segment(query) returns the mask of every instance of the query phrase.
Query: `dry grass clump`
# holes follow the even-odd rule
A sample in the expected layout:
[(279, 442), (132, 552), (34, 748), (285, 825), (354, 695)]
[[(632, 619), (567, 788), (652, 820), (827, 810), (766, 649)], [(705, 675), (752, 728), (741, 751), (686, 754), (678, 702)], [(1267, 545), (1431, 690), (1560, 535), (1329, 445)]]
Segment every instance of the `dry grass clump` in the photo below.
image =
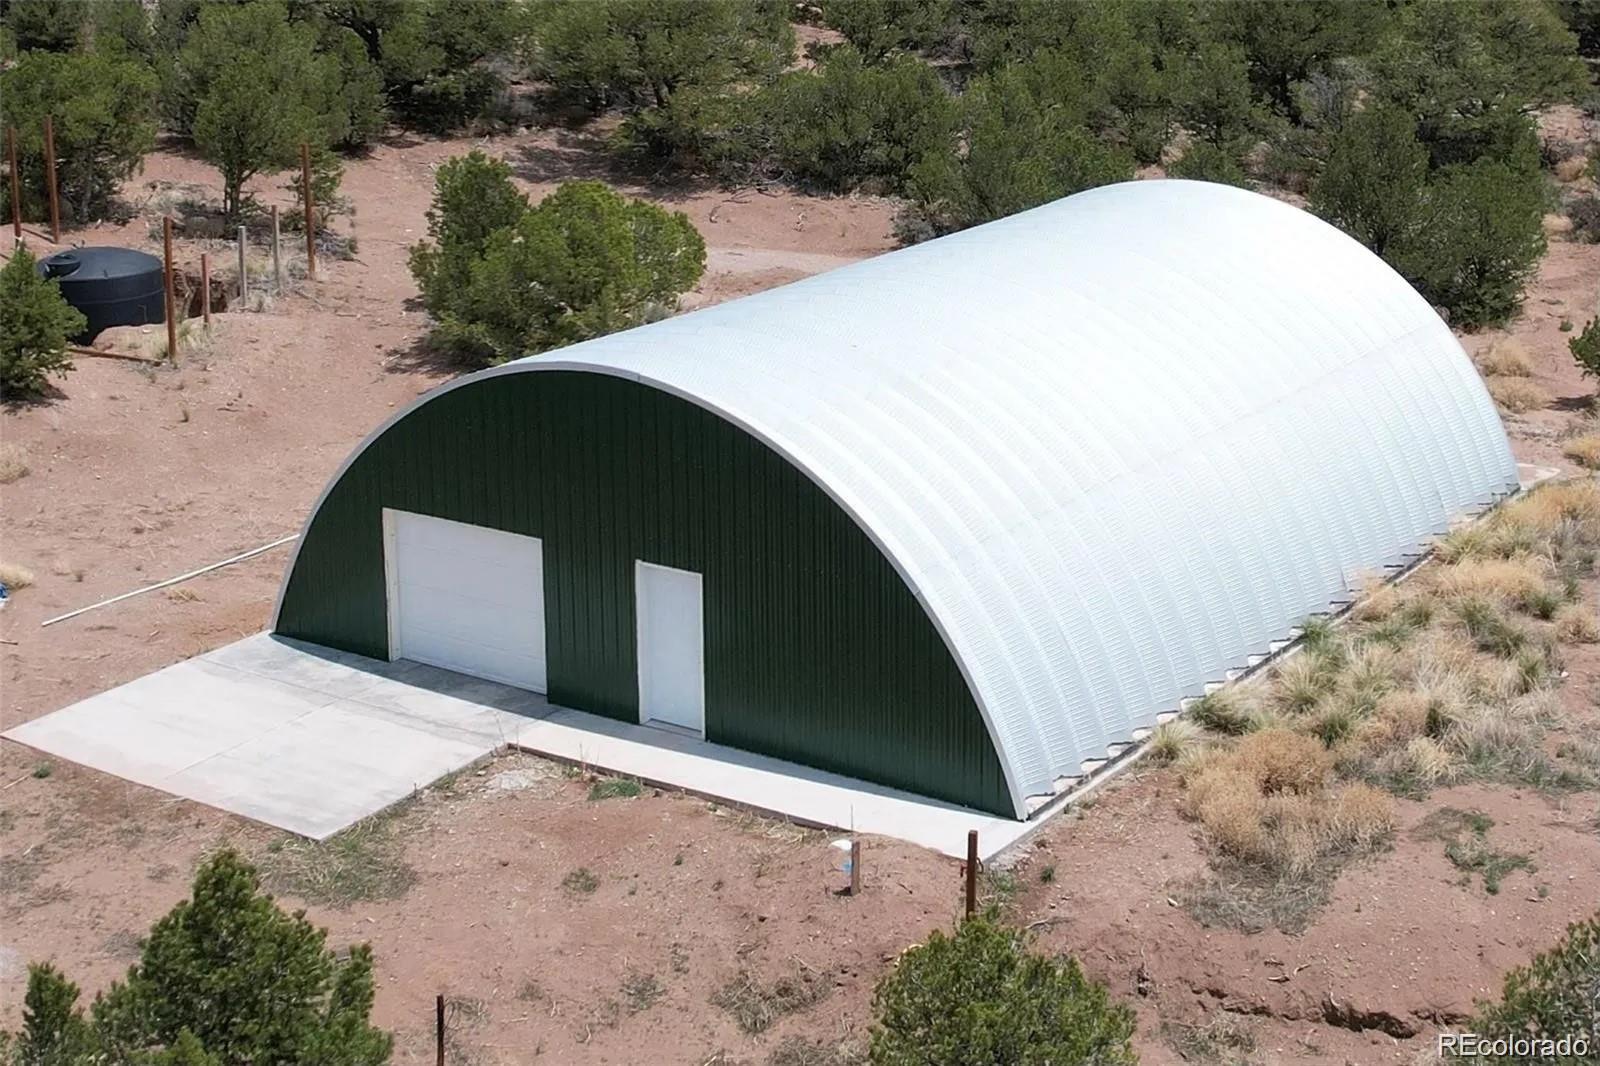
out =
[(1549, 540), (1561, 536), (1568, 525), (1576, 526), (1574, 532), (1591, 543), (1600, 542), (1600, 485), (1589, 479), (1574, 479), (1547, 483), (1505, 505), (1484, 523), (1491, 528), (1506, 527), (1520, 528), (1529, 532), (1537, 539)]
[[(1330, 794), (1333, 760), (1326, 748), (1315, 739), (1287, 729), (1269, 729), (1247, 735), (1231, 749), (1198, 765), (1187, 779), (1183, 811), (1203, 825), (1210, 839), (1226, 854), (1286, 873), (1304, 872), (1330, 851), (1351, 846), (1367, 847), (1384, 837), (1384, 826), (1392, 826), (1392, 808), (1385, 797), (1367, 785), (1354, 785)], [(1347, 799), (1346, 794), (1357, 787), (1363, 792)], [(1379, 804), (1365, 793), (1380, 797)]]
[(1589, 168), (1589, 160), (1587, 156), (1579, 154), (1563, 159), (1556, 163), (1552, 169), (1557, 181), (1565, 184), (1569, 184), (1580, 180)]
[(20, 446), (11, 442), (0, 443), (0, 484), (10, 484), (29, 474), (29, 467), (26, 461), (26, 451)]
[(1255, 707), (1245, 690), (1240, 686), (1228, 685), (1206, 694), (1192, 703), (1187, 710), (1188, 717), (1195, 723), (1207, 730), (1227, 735), (1241, 735), (1251, 731)]
[(1582, 603), (1575, 603), (1562, 608), (1555, 616), (1553, 632), (1558, 640), (1567, 643), (1593, 643), (1600, 642), (1600, 621), (1594, 608)]
[(1535, 597), (1545, 591), (1547, 565), (1544, 560), (1529, 555), (1511, 559), (1493, 558), (1467, 558), (1456, 565), (1439, 570), (1434, 586), (1444, 595), (1455, 597), (1480, 596), (1520, 603)]
[(1600, 433), (1591, 433), (1569, 439), (1563, 447), (1563, 455), (1587, 469), (1600, 469)]
[(780, 975), (770, 983), (766, 983), (747, 970), (742, 970), (711, 997), (711, 1002), (729, 1013), (744, 1032), (753, 1035), (765, 1032), (786, 1015), (807, 1010), (831, 993), (832, 983), (821, 974), (797, 960), (792, 972)]
[(34, 583), (34, 574), (26, 568), (15, 564), (0, 562), (0, 582), (6, 585), (11, 590), (26, 588)]
[(1148, 743), (1149, 757), (1159, 762), (1176, 763), (1203, 744), (1203, 731), (1199, 725), (1187, 719), (1179, 718), (1158, 725), (1152, 733)]
[(1477, 365), (1485, 377), (1531, 377), (1533, 373), (1533, 363), (1528, 351), (1522, 343), (1514, 338), (1504, 337), (1495, 341), (1476, 357)]
[(1545, 390), (1528, 379), (1516, 377), (1492, 377), (1487, 380), (1488, 390), (1495, 403), (1506, 411), (1517, 414), (1524, 413), (1546, 406), (1550, 401), (1550, 396)]
[(1270, 691), (1275, 705), (1290, 715), (1306, 714), (1316, 709), (1337, 684), (1337, 674), (1328, 658), (1305, 652), (1292, 658), (1275, 669), (1270, 679)]

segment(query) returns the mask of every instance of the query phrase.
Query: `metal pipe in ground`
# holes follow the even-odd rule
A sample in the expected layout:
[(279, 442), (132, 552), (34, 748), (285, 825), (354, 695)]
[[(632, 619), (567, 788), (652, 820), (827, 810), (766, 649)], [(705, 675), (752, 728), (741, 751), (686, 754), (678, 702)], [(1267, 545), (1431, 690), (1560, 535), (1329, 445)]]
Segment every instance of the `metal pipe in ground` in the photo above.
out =
[(164, 303), (167, 337), (167, 357), (170, 362), (176, 363), (178, 351), (177, 344), (176, 312), (174, 290), (173, 251), (173, 222), (171, 216), (163, 216)]
[(965, 913), (968, 918), (975, 914), (977, 897), (978, 841), (978, 830), (969, 830), (967, 846), (967, 858), (965, 866)]
[(445, 996), (439, 993), (436, 997), (436, 1066), (445, 1066)]
[(272, 259), (273, 266), (275, 291), (281, 293), (283, 289), (283, 273), (281, 261), (280, 214), (278, 206), (273, 204), (271, 211)]
[(201, 253), (201, 279), (202, 291), (201, 304), (203, 323), (205, 327), (209, 328), (211, 324), (211, 303), (209, 254)]
[(316, 271), (315, 242), (315, 206), (311, 180), (311, 171), (309, 147), (304, 141), (301, 146), (302, 182), (302, 195), (307, 251), (307, 279), (314, 279)]
[(238, 293), (241, 303), (248, 295), (248, 286), (246, 252), (247, 248), (247, 234), (246, 227), (241, 225), (237, 229), (237, 258), (238, 280)]

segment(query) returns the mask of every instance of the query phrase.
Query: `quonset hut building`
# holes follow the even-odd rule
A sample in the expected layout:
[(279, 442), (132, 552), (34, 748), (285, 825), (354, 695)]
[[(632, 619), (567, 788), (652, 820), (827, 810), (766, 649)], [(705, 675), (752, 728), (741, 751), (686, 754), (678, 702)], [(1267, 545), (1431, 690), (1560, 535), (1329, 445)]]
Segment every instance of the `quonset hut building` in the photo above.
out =
[(316, 501), (281, 588), (276, 633), (380, 659), (408, 658), (545, 693), (557, 705), (703, 735), (706, 739), (1017, 818), (1079, 768), (1345, 596), (1359, 575), (1402, 562), (1453, 520), (1516, 489), (1516, 468), (1494, 406), (1449, 329), (1403, 279), (1358, 243), (1298, 208), (1231, 187), (1180, 181), (1147, 181), (1098, 188), (1034, 210), (736, 301), (462, 377), (427, 394), (360, 444)]

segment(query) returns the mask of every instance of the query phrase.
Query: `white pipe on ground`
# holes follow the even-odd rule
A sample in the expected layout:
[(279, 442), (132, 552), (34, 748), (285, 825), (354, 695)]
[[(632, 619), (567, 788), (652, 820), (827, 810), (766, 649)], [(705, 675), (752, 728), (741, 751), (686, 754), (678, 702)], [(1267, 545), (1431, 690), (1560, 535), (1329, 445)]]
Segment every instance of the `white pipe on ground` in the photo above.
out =
[(225, 560), (95, 603), (43, 621), (41, 627), (48, 626), (114, 603), (152, 591), (170, 586), (250, 558), (297, 539), (300, 534), (293, 534)]

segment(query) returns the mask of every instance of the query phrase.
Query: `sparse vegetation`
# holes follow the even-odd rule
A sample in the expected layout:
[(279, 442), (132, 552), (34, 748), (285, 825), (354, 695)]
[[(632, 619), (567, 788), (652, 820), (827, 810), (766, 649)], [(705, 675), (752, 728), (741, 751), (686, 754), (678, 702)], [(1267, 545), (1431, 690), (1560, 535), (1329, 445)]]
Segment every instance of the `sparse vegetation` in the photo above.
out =
[(1594, 606), (1580, 603), (1567, 606), (1558, 611), (1554, 619), (1555, 624), (1554, 631), (1557, 638), (1563, 642), (1583, 644), (1600, 642), (1600, 620), (1597, 620), (1597, 612)]
[(1494, 826), (1493, 820), (1481, 812), (1445, 807), (1431, 813), (1418, 827), (1415, 833), (1420, 839), (1436, 839), (1443, 842), (1446, 856), (1462, 873), (1462, 885), (1468, 884), (1474, 875), (1479, 876), (1485, 892), (1490, 895), (1498, 894), (1504, 877), (1514, 871), (1523, 870), (1531, 872), (1534, 868), (1526, 855), (1499, 852), (1488, 844), (1488, 830)]
[(271, 889), (312, 903), (341, 908), (360, 902), (376, 902), (403, 897), (416, 882), (416, 871), (405, 861), (403, 844), (395, 824), (404, 812), (391, 810), (364, 820), (320, 842), (287, 837), (261, 856), (262, 880)]
[(633, 798), (642, 794), (643, 788), (638, 780), (630, 778), (601, 778), (592, 782), (588, 794), (589, 800), (596, 801), (614, 798)]
[(1257, 1049), (1255, 1036), (1246, 1023), (1234, 1015), (1220, 1011), (1203, 1025), (1185, 1025), (1173, 1022), (1162, 1022), (1161, 1029), (1163, 1039), (1188, 1062), (1227, 1064), (1231, 1066), (1245, 1066), (1252, 1060), (1248, 1057)]
[(1236, 686), (1223, 686), (1197, 699), (1188, 709), (1188, 717), (1196, 724), (1210, 731), (1227, 735), (1241, 735), (1251, 730), (1256, 709), (1251, 705), (1244, 690)]
[(1133, 1010), (1111, 1000), (1105, 987), (1085, 977), (1075, 959), (1052, 959), (1029, 951), (1025, 935), (1004, 925), (991, 913), (964, 920), (952, 936), (935, 929), (926, 942), (906, 950), (876, 990), (870, 1060), (876, 1066), (960, 1066), (980, 1062), (1040, 1062), (1116, 1064), (1137, 1062), (1131, 1046), (1135, 1025)]
[(579, 867), (569, 872), (562, 880), (562, 886), (569, 892), (577, 896), (585, 896), (593, 894), (598, 888), (600, 883), (598, 876), (586, 867)]
[(766, 983), (749, 970), (742, 970), (712, 996), (711, 1002), (729, 1013), (743, 1032), (754, 1035), (765, 1032), (786, 1015), (807, 1010), (828, 996), (832, 987), (831, 980), (796, 960), (795, 968)]
[(630, 973), (623, 982), (621, 990), (630, 1013), (639, 1013), (649, 1009), (666, 991), (653, 974)]

